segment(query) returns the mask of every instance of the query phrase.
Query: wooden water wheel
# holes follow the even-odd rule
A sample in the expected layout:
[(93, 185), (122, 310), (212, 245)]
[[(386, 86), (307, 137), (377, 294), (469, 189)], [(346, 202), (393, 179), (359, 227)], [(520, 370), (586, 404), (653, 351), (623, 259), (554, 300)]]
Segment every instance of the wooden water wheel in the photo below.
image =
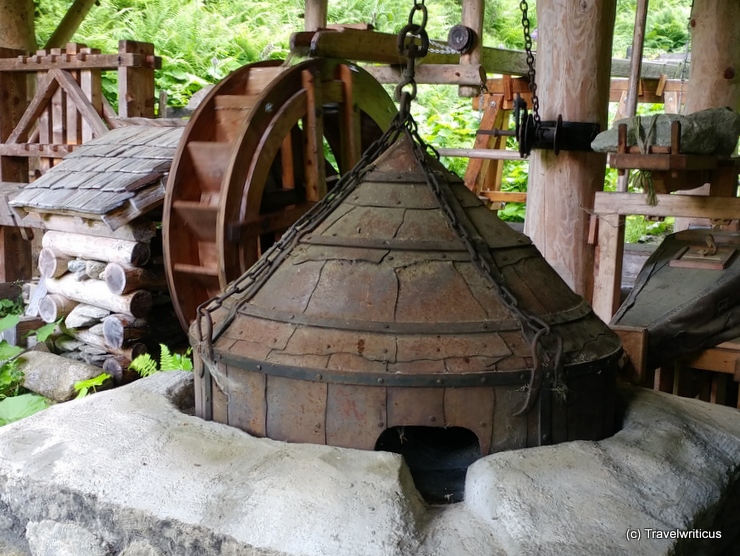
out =
[(305, 61), (291, 67), (272, 60), (248, 65), (232, 73), (213, 89), (195, 112), (184, 134), (172, 165), (165, 200), (163, 223), (163, 243), (168, 282), (176, 311), (183, 326), (187, 328), (194, 318), (198, 305), (217, 294), (255, 262), (261, 251), (324, 195), (338, 175), (352, 168), (365, 148), (387, 128), (397, 109), (381, 85), (362, 69), (343, 61), (323, 58)]

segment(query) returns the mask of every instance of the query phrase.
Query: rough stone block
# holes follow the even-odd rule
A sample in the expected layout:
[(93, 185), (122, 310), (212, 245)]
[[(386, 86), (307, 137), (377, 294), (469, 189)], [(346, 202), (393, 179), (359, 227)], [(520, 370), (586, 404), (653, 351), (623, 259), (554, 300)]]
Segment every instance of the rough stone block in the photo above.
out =
[[(650, 145), (671, 146), (671, 126), (674, 121), (681, 122), (681, 154), (731, 155), (735, 150), (740, 136), (740, 115), (729, 107), (707, 109), (685, 116), (674, 114), (660, 114), (640, 117), (640, 124), (643, 137), (647, 136), (650, 127), (654, 125), (653, 137)], [(637, 146), (636, 129), (634, 118), (626, 118), (615, 121), (612, 128), (597, 135), (591, 145), (593, 150), (599, 152), (616, 152), (618, 143), (618, 125), (627, 124), (627, 146)]]

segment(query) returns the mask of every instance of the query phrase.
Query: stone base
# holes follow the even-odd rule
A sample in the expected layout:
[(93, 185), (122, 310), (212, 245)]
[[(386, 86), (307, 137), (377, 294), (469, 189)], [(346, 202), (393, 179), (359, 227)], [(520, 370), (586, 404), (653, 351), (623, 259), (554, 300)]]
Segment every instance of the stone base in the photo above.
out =
[[(285, 443), (254, 438), (234, 428), (203, 421), (182, 411), (192, 405), (192, 373), (160, 373), (124, 387), (53, 407), (28, 419), (0, 428), (0, 554), (44, 556), (284, 555), (441, 556), (627, 554), (720, 554), (739, 543), (740, 512), (740, 411), (634, 388), (622, 388), (625, 406), (623, 430), (601, 442), (576, 442), (491, 455), (469, 467), (464, 503), (429, 508), (420, 498), (402, 458), (394, 454)], [(657, 538), (674, 530), (721, 533), (721, 539), (685, 539)], [(639, 532), (641, 541), (628, 539)]]

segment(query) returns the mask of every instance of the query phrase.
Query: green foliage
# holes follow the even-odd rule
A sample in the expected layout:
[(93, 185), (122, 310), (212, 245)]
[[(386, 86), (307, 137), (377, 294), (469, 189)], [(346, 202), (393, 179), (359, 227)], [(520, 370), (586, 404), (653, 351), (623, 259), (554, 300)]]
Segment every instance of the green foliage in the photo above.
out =
[(35, 330), (29, 331), (26, 336), (29, 337), (35, 335), (38, 342), (45, 342), (54, 332), (63, 319), (61, 318), (56, 321), (51, 323), (46, 324)]
[[(17, 395), (21, 388), (23, 379), (23, 374), (19, 369), (15, 359), (19, 354), (23, 352), (22, 348), (10, 345), (4, 338), (0, 343), (0, 400), (7, 397)], [(16, 326), (20, 320), (20, 316), (12, 314), (0, 319), (0, 332)]]
[(146, 377), (152, 375), (158, 371), (157, 363), (151, 356), (149, 353), (145, 353), (136, 357), (130, 364), (129, 368), (139, 373), (140, 377)]
[(101, 374), (89, 379), (75, 382), (74, 388), (78, 393), (77, 398), (82, 398), (88, 395), (91, 389), (93, 393), (97, 391), (97, 388), (103, 386), (105, 382), (111, 378), (111, 375), (102, 372)]
[(667, 218), (663, 220), (656, 221), (648, 220), (641, 215), (626, 216), (625, 237), (625, 242), (632, 243), (659, 242), (666, 235), (672, 232), (674, 222), (674, 218)]
[(191, 347), (183, 354), (172, 353), (166, 345), (160, 343), (160, 361), (158, 366), (156, 361), (147, 353), (137, 356), (131, 363), (129, 368), (138, 372), (140, 376), (145, 377), (160, 371), (180, 371), (178, 370), (193, 371), (193, 366), (192, 361), (189, 356), (192, 350)]
[(18, 315), (22, 314), (23, 310), (23, 302), (20, 296), (16, 299), (0, 299), (0, 317), (4, 317), (8, 315)]
[(51, 400), (36, 394), (28, 393), (17, 396), (4, 399), (0, 402), (0, 426), (25, 418), (47, 408)]

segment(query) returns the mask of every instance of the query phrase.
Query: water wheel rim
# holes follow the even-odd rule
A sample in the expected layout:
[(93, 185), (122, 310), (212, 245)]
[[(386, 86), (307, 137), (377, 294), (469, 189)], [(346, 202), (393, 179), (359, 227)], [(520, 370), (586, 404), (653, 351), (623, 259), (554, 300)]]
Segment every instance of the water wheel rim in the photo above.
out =
[[(259, 217), (267, 176), (275, 157), (275, 134), (281, 135), (293, 129), (296, 119), (301, 120), (301, 98), (306, 95), (301, 81), (308, 71), (318, 79), (325, 100), (321, 104), (321, 110), (331, 105), (346, 115), (339, 119), (341, 126), (348, 116), (355, 112), (362, 132), (371, 122), (378, 130), (370, 129), (370, 135), (378, 135), (388, 127), (396, 109), (382, 86), (363, 70), (345, 61), (319, 58), (306, 61), (282, 70), (263, 90), (244, 119), (233, 142), (217, 197), (210, 199), (217, 211), (213, 233), (213, 244), (208, 244), (203, 255), (202, 243), (172, 208), (176, 203), (203, 206), (181, 198), (195, 193), (178, 191), (178, 175), (194, 171), (188, 159), (188, 145), (208, 134), (202, 129), (214, 112), (214, 103), (216, 98), (239, 89), (254, 68), (277, 68), (278, 62), (264, 62), (244, 67), (230, 75), (210, 92), (194, 115), (180, 143), (168, 182), (163, 221), (163, 237), (167, 278), (176, 312), (183, 327), (187, 328), (195, 316), (197, 306), (212, 297), (244, 272), (255, 259), (256, 250), (234, 239), (234, 227)], [(351, 106), (337, 95), (340, 88), (343, 95), (351, 95)], [(199, 268), (187, 260), (202, 262), (203, 275), (198, 277)], [(283, 215), (283, 220), (301, 215), (299, 210)], [(342, 133), (332, 128), (334, 144)], [(341, 151), (337, 162), (348, 158)], [(189, 272), (179, 272), (186, 266)], [(203, 264), (202, 257), (211, 261)], [(344, 81), (337, 78), (340, 72)]]

